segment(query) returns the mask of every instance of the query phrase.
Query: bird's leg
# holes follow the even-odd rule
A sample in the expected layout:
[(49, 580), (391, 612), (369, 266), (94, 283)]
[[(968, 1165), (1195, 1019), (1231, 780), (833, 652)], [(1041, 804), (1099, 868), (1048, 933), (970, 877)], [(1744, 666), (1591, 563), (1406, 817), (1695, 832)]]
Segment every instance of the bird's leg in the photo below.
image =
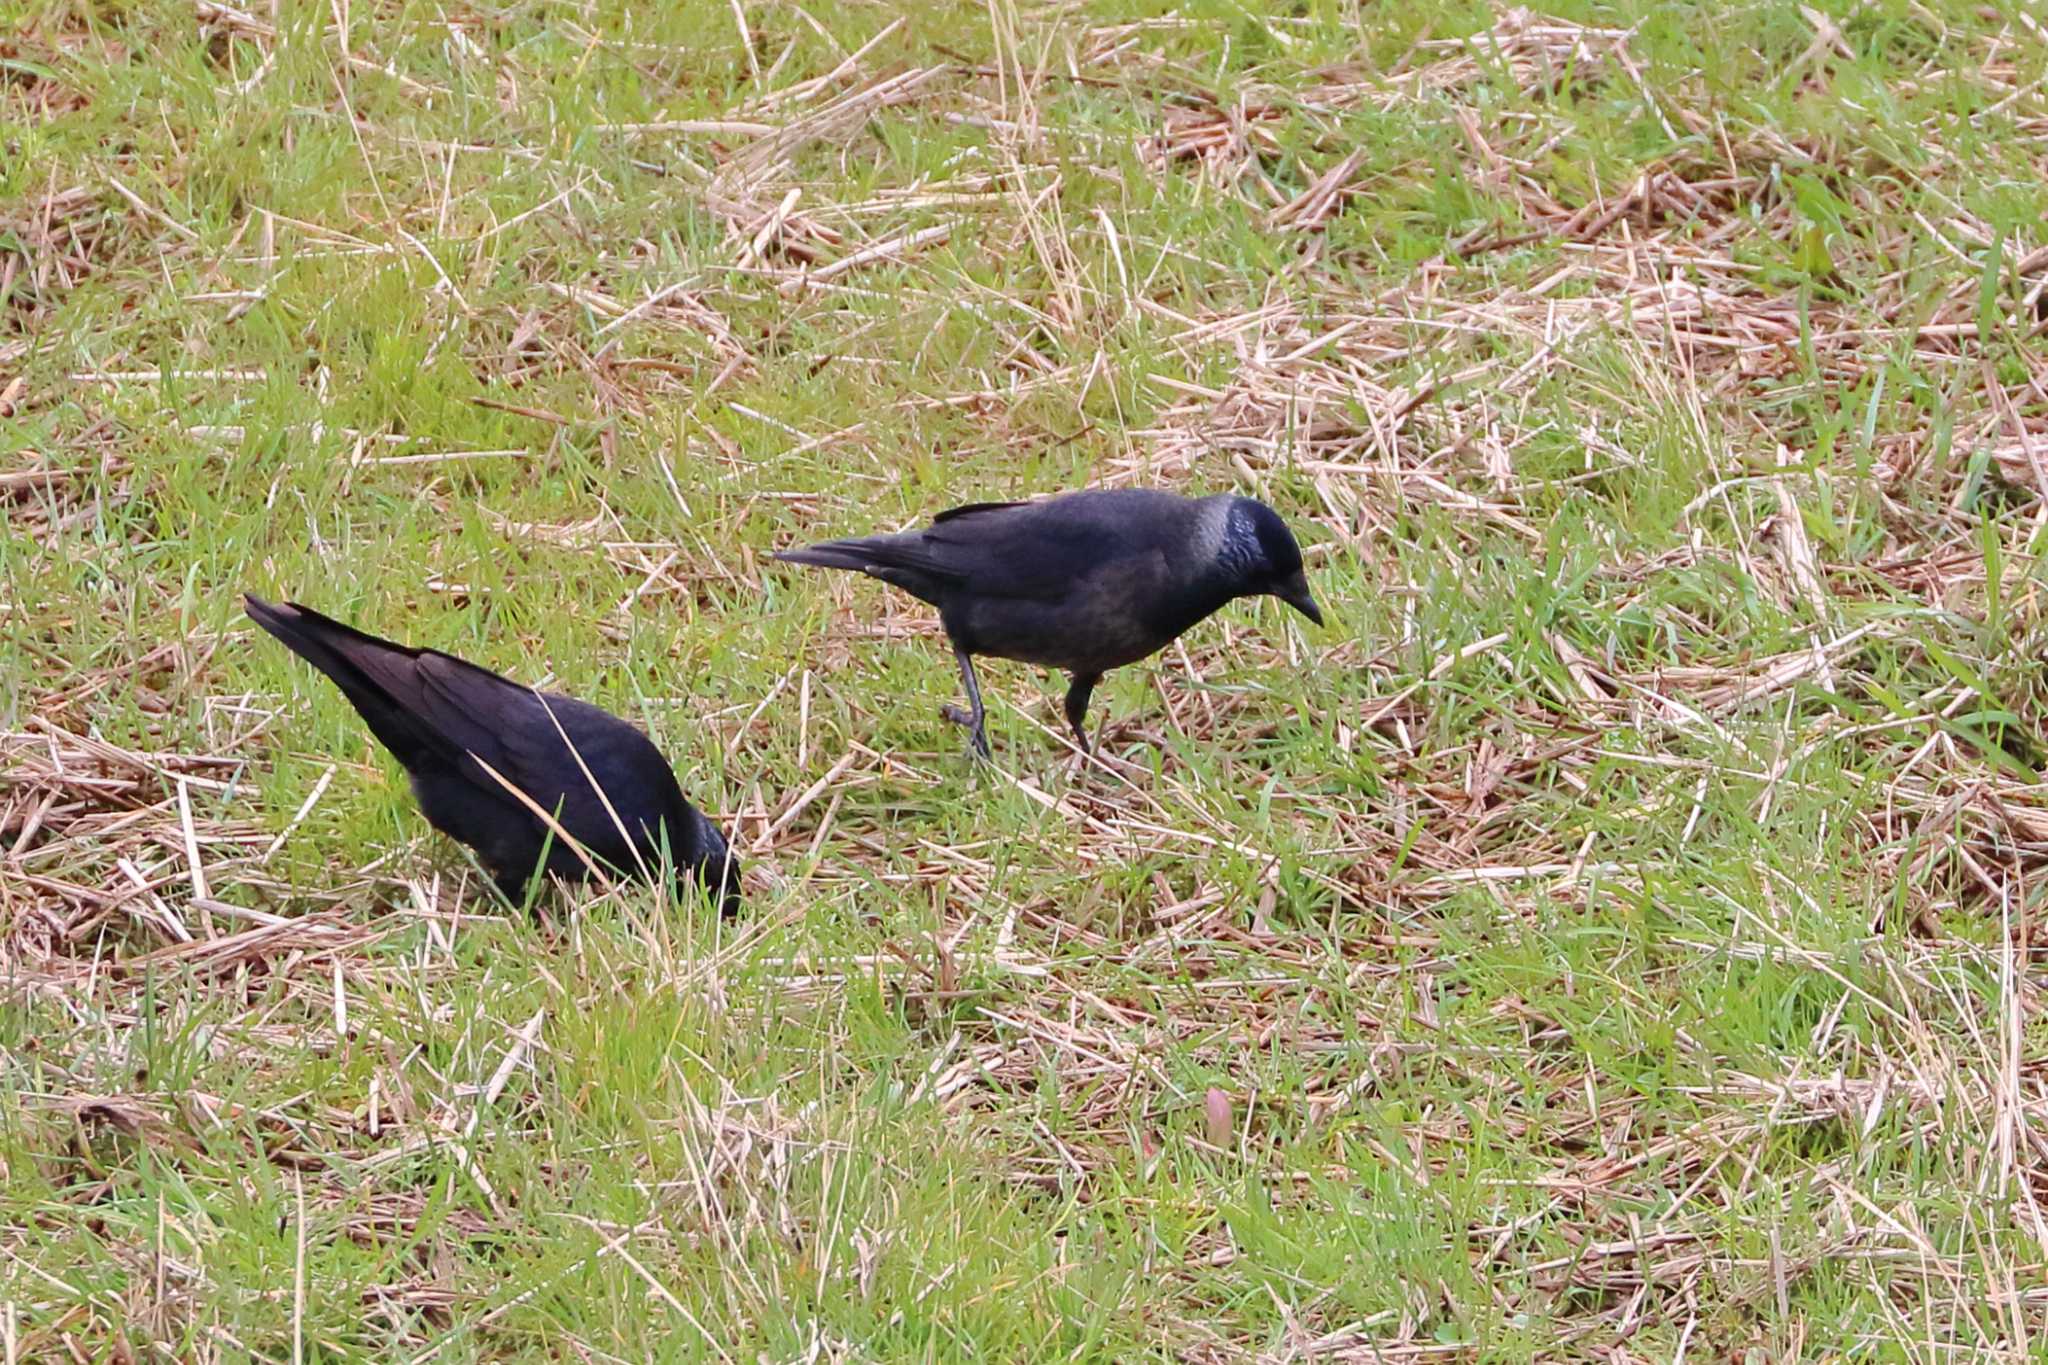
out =
[(942, 714), (946, 719), (969, 728), (971, 733), (971, 750), (982, 759), (990, 759), (991, 753), (984, 727), (984, 708), (971, 658), (967, 652), (956, 647), (955, 653), (971, 709), (965, 712), (950, 703), (942, 708)]
[(529, 909), (531, 903), (528, 898), (529, 876), (485, 865), (492, 881), (511, 909), (515, 911), (524, 911)]
[(1101, 680), (1101, 673), (1075, 673), (1064, 701), (1065, 715), (1084, 755), (1091, 751), (1091, 744), (1085, 726), (1085, 714), (1088, 707), (1093, 689)]

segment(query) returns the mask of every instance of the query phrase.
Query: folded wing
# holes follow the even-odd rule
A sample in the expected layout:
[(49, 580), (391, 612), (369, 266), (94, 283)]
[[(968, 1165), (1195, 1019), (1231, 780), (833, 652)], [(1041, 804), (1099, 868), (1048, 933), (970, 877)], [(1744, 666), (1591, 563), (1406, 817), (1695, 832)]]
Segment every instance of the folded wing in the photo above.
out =
[(1077, 584), (1126, 559), (1152, 556), (1155, 548), (1148, 537), (1131, 535), (1131, 524), (1068, 498), (1057, 505), (1045, 502), (974, 503), (939, 514), (928, 529), (900, 534), (834, 541), (777, 554), (782, 561), (860, 572), (902, 588), (942, 608), (955, 593), (980, 599), (1056, 602), (1067, 596)]

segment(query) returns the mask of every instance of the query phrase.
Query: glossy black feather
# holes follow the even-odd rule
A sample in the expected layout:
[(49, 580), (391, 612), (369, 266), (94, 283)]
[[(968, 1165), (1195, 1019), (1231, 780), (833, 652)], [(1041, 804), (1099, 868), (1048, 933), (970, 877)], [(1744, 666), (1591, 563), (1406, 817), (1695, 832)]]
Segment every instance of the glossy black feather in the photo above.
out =
[(714, 889), (727, 913), (738, 909), (738, 866), (719, 831), (683, 797), (669, 764), (642, 731), (596, 707), (560, 694), (542, 693), (453, 656), (378, 639), (297, 604), (272, 604), (250, 595), (244, 599), (251, 618), (333, 681), (404, 768), (430, 825), (471, 848), (509, 896), (518, 900), (546, 852), (545, 871), (574, 881), (589, 875), (587, 865), (482, 765), (496, 772), (544, 810), (610, 872), (631, 876), (652, 873), (661, 866), (664, 839), (674, 866)]

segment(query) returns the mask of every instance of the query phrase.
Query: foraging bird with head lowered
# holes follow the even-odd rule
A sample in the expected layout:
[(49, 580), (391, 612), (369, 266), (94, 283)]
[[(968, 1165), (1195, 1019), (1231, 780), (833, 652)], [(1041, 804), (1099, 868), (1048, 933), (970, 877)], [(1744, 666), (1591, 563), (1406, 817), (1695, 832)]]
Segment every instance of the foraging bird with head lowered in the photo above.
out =
[(581, 882), (591, 868), (533, 809), (545, 813), (610, 874), (654, 876), (667, 849), (680, 888), (688, 875), (732, 913), (739, 907), (739, 866), (717, 828), (684, 798), (669, 764), (641, 730), (603, 710), (564, 695), (543, 693), (439, 651), (406, 647), (371, 636), (297, 604), (277, 605), (246, 595), (249, 617), (336, 683), (378, 739), (401, 763), (430, 825), (472, 849), (510, 900), (519, 901), (536, 870)]
[(1087, 490), (1041, 501), (973, 504), (943, 512), (924, 530), (828, 542), (773, 555), (784, 562), (856, 571), (901, 588), (937, 608), (960, 667), (970, 709), (944, 708), (947, 718), (969, 727), (975, 752), (989, 756), (974, 656), (989, 655), (1062, 669), (1072, 674), (1063, 709), (1083, 751), (1089, 747), (1084, 718), (1092, 691), (1107, 670), (1149, 656), (1234, 598), (1272, 594), (1320, 626), (1322, 615), (1308, 588), (1298, 543), (1276, 512), (1256, 499), (1225, 494), (1195, 500), (1156, 490)]

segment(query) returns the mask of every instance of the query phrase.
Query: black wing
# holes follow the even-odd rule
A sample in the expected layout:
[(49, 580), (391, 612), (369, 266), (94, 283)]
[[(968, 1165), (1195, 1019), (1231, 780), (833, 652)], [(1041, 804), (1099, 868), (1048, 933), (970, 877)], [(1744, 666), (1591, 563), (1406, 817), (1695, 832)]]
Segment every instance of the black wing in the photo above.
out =
[(1028, 503), (975, 504), (948, 511), (920, 536), (926, 553), (977, 597), (1051, 602), (1066, 598), (1078, 584), (1137, 561), (1150, 562), (1163, 547), (1163, 528), (1148, 497), (1127, 492), (1093, 492)]
[(934, 516), (934, 526), (954, 519), (975, 514), (1031, 506), (1031, 503), (1022, 501), (1008, 501), (1004, 502), (983, 502), (967, 504), (951, 508)]
[(249, 597), (249, 615), (337, 683), (377, 736), (409, 770), (434, 762), (458, 768), (493, 795), (504, 795), (495, 781), (463, 760), (473, 754), (549, 809), (562, 797), (592, 796), (589, 782), (562, 739), (564, 734), (592, 773), (602, 775), (608, 795), (617, 787), (675, 782), (671, 771), (645, 735), (621, 719), (572, 698), (548, 695), (451, 655), (378, 639), (295, 603), (277, 606)]
[(953, 595), (1051, 602), (1064, 598), (1076, 584), (1125, 561), (1153, 558), (1172, 528), (1159, 517), (1181, 501), (1145, 493), (1118, 491), (1075, 494), (1044, 501), (969, 504), (940, 513), (928, 529), (901, 534), (830, 542), (775, 555), (784, 561), (864, 572), (941, 606)]

